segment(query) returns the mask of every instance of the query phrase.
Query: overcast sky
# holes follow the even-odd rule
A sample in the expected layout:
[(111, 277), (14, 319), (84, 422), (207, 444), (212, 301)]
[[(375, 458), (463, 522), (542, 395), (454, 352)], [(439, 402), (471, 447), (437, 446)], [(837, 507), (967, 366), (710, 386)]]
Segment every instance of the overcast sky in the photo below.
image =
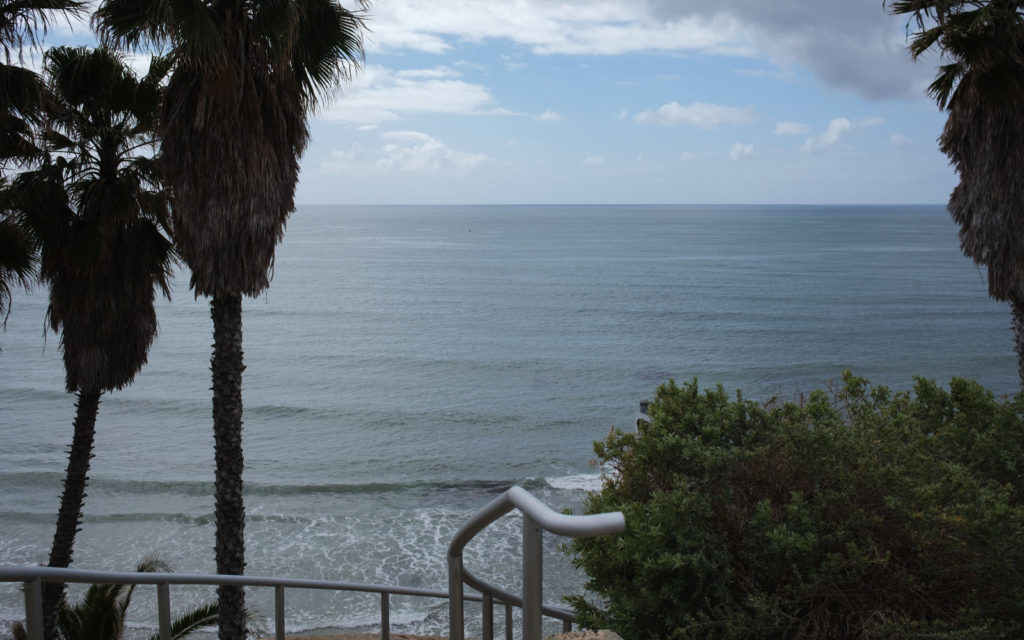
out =
[(297, 194), (299, 204), (383, 203), (944, 203), (955, 182), (955, 173), (935, 147), (945, 117), (923, 93), (934, 72), (935, 60), (913, 63), (906, 54), (906, 19), (888, 15), (878, 0), (388, 0), (377, 0), (370, 8), (366, 64), (335, 101), (315, 115)]

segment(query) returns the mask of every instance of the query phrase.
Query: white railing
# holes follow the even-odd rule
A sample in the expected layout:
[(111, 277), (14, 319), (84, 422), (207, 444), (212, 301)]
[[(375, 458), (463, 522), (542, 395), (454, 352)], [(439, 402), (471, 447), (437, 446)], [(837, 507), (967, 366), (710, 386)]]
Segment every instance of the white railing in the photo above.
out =
[[(450, 544), (448, 554), (449, 582), (449, 640), (464, 640), (463, 601), (469, 598), (462, 593), (464, 584), (481, 592), (483, 599), (483, 640), (492, 640), (493, 600), (496, 599), (506, 604), (506, 636), (511, 637), (510, 605), (521, 606), (523, 640), (540, 640), (542, 616), (546, 615), (563, 620), (563, 629), (568, 631), (574, 618), (571, 611), (542, 605), (542, 532), (545, 530), (558, 535), (574, 537), (591, 537), (625, 531), (625, 519), (621, 512), (576, 516), (555, 512), (525, 490), (516, 486), (509, 489), (480, 510), (458, 531)], [(482, 530), (515, 507), (522, 511), (523, 549), (523, 574), (521, 599), (475, 577), (462, 566), (462, 550)]]
[[(29, 640), (42, 640), (42, 613), (41, 582), (55, 582), (96, 584), (144, 584), (157, 586), (159, 632), (161, 640), (170, 640), (170, 585), (229, 585), (249, 587), (272, 587), (275, 591), (275, 640), (285, 640), (285, 589), (306, 589), (376, 593), (380, 595), (381, 639), (390, 639), (390, 595), (401, 595), (434, 598), (447, 598), (449, 594), (445, 591), (407, 587), (345, 582), (272, 577), (146, 572), (105, 572), (74, 569), (62, 569), (34, 566), (4, 566), (0, 567), (0, 582), (22, 582), (24, 587), (26, 626)], [(469, 598), (475, 601), (483, 601), (480, 596)]]
[[(28, 566), (0, 565), (0, 582), (22, 583), (24, 588), (26, 630), (29, 640), (43, 640), (42, 582), (105, 584), (156, 585), (159, 634), (161, 640), (170, 640), (170, 585), (225, 585), (272, 588), (275, 592), (275, 639), (285, 640), (285, 589), (305, 589), (377, 593), (380, 597), (381, 640), (390, 640), (390, 596), (397, 595), (449, 599), (450, 640), (464, 640), (464, 601), (482, 602), (483, 640), (493, 640), (493, 606), (495, 599), (505, 605), (506, 639), (512, 640), (513, 626), (512, 607), (522, 607), (523, 640), (539, 640), (542, 615), (562, 620), (564, 630), (569, 631), (576, 617), (570, 610), (542, 605), (542, 576), (541, 555), (542, 529), (563, 536), (587, 537), (624, 531), (625, 522), (621, 512), (582, 516), (570, 516), (555, 512), (520, 487), (512, 487), (478, 512), (455, 534), (448, 551), (449, 591), (407, 587), (334, 581), (273, 577), (145, 572), (108, 572)], [(523, 597), (516, 596), (475, 577), (462, 567), (462, 549), (479, 532), (513, 508), (523, 511)], [(479, 591), (480, 595), (463, 593), (463, 584)]]

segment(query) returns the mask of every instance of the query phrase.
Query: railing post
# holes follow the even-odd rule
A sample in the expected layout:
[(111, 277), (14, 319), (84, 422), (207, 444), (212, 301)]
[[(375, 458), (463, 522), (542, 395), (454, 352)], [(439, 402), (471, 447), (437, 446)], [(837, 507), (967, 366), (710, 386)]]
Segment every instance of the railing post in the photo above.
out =
[(562, 622), (562, 633), (565, 634), (572, 632), (572, 621), (565, 618)]
[(493, 640), (493, 596), (489, 593), (482, 594), (482, 640)]
[(464, 640), (463, 597), (463, 580), (462, 557), (449, 555), (448, 559), (449, 587), (449, 640)]
[(523, 640), (541, 640), (542, 610), (542, 529), (531, 517), (523, 513), (523, 536), (522, 633)]
[(390, 594), (387, 592), (381, 592), (381, 603), (380, 607), (381, 611), (381, 640), (390, 640)]
[(513, 636), (513, 629), (514, 625), (512, 605), (508, 603), (505, 603), (505, 636), (506, 640), (512, 640)]
[(41, 579), (38, 577), (24, 583), (24, 592), (26, 619), (26, 629), (28, 640), (43, 640), (43, 621), (42, 604)]
[(285, 640), (285, 589), (283, 585), (275, 585), (275, 640)]
[(159, 634), (160, 640), (171, 640), (170, 598), (169, 595), (169, 584), (160, 582), (157, 586), (158, 606), (158, 614)]

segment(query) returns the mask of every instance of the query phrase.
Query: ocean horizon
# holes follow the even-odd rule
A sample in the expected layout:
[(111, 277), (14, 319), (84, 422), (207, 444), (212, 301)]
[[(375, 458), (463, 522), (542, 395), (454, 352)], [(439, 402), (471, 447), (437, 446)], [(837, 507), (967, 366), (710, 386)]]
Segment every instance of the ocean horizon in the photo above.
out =
[[(919, 375), (947, 386), (953, 376), (973, 378), (1001, 397), (1019, 392), (1008, 305), (988, 299), (984, 272), (960, 253), (957, 229), (942, 205), (374, 205), (303, 206), (290, 218), (267, 293), (244, 301), (244, 424), (247, 573), (446, 589), (445, 550), (451, 537), (470, 515), (510, 485), (522, 485), (555, 509), (579, 510), (587, 493), (601, 486), (591, 444), (614, 428), (631, 429), (638, 404), (669, 379), (742, 390), (746, 399), (796, 398), (848, 371), (902, 391)], [(207, 299), (194, 299), (183, 269), (174, 279), (172, 300), (158, 302), (160, 333), (134, 386), (102, 397), (95, 450), (74, 567), (129, 571), (147, 554), (156, 554), (181, 572), (214, 572), (209, 356), (212, 332)], [(0, 337), (0, 564), (45, 564), (53, 532), (75, 406), (65, 387), (57, 335), (44, 333), (45, 290), (15, 294), (6, 331)], [(370, 630), (378, 621), (375, 596), (289, 593), (287, 630)], [(509, 515), (467, 549), (466, 568), (511, 591), (519, 589), (519, 521)], [(394, 633), (446, 633), (446, 603), (396, 598), (391, 607)], [(583, 579), (546, 535), (544, 579), (547, 603), (580, 590)], [(16, 585), (0, 584), (0, 625), (22, 616), (23, 599)], [(140, 589), (131, 623), (142, 630), (153, 625), (156, 598)], [(210, 590), (173, 591), (174, 608), (208, 600)], [(254, 591), (249, 601), (265, 617), (273, 613), (272, 591)], [(480, 622), (467, 612), (469, 634)]]

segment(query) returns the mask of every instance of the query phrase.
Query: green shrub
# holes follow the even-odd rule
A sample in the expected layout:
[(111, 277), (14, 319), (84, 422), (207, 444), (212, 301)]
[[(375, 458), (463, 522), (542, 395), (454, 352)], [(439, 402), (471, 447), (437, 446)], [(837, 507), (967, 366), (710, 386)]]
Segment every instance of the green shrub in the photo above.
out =
[(590, 597), (569, 597), (584, 627), (613, 629), (629, 640), (653, 638), (708, 639), (806, 639), (1015, 638), (1024, 636), (1024, 475), (1024, 394), (1000, 401), (975, 382), (954, 378), (948, 391), (919, 378), (912, 393), (894, 393), (846, 373), (839, 388), (813, 392), (804, 401), (760, 404), (726, 394), (722, 387), (700, 393), (696, 380), (681, 387), (672, 382), (659, 388), (649, 411), (652, 421), (635, 433), (614, 432), (594, 448), (608, 472), (601, 491), (587, 498), (587, 513), (623, 510), (628, 524), (624, 535), (575, 540), (568, 546), (576, 565), (585, 570)]

